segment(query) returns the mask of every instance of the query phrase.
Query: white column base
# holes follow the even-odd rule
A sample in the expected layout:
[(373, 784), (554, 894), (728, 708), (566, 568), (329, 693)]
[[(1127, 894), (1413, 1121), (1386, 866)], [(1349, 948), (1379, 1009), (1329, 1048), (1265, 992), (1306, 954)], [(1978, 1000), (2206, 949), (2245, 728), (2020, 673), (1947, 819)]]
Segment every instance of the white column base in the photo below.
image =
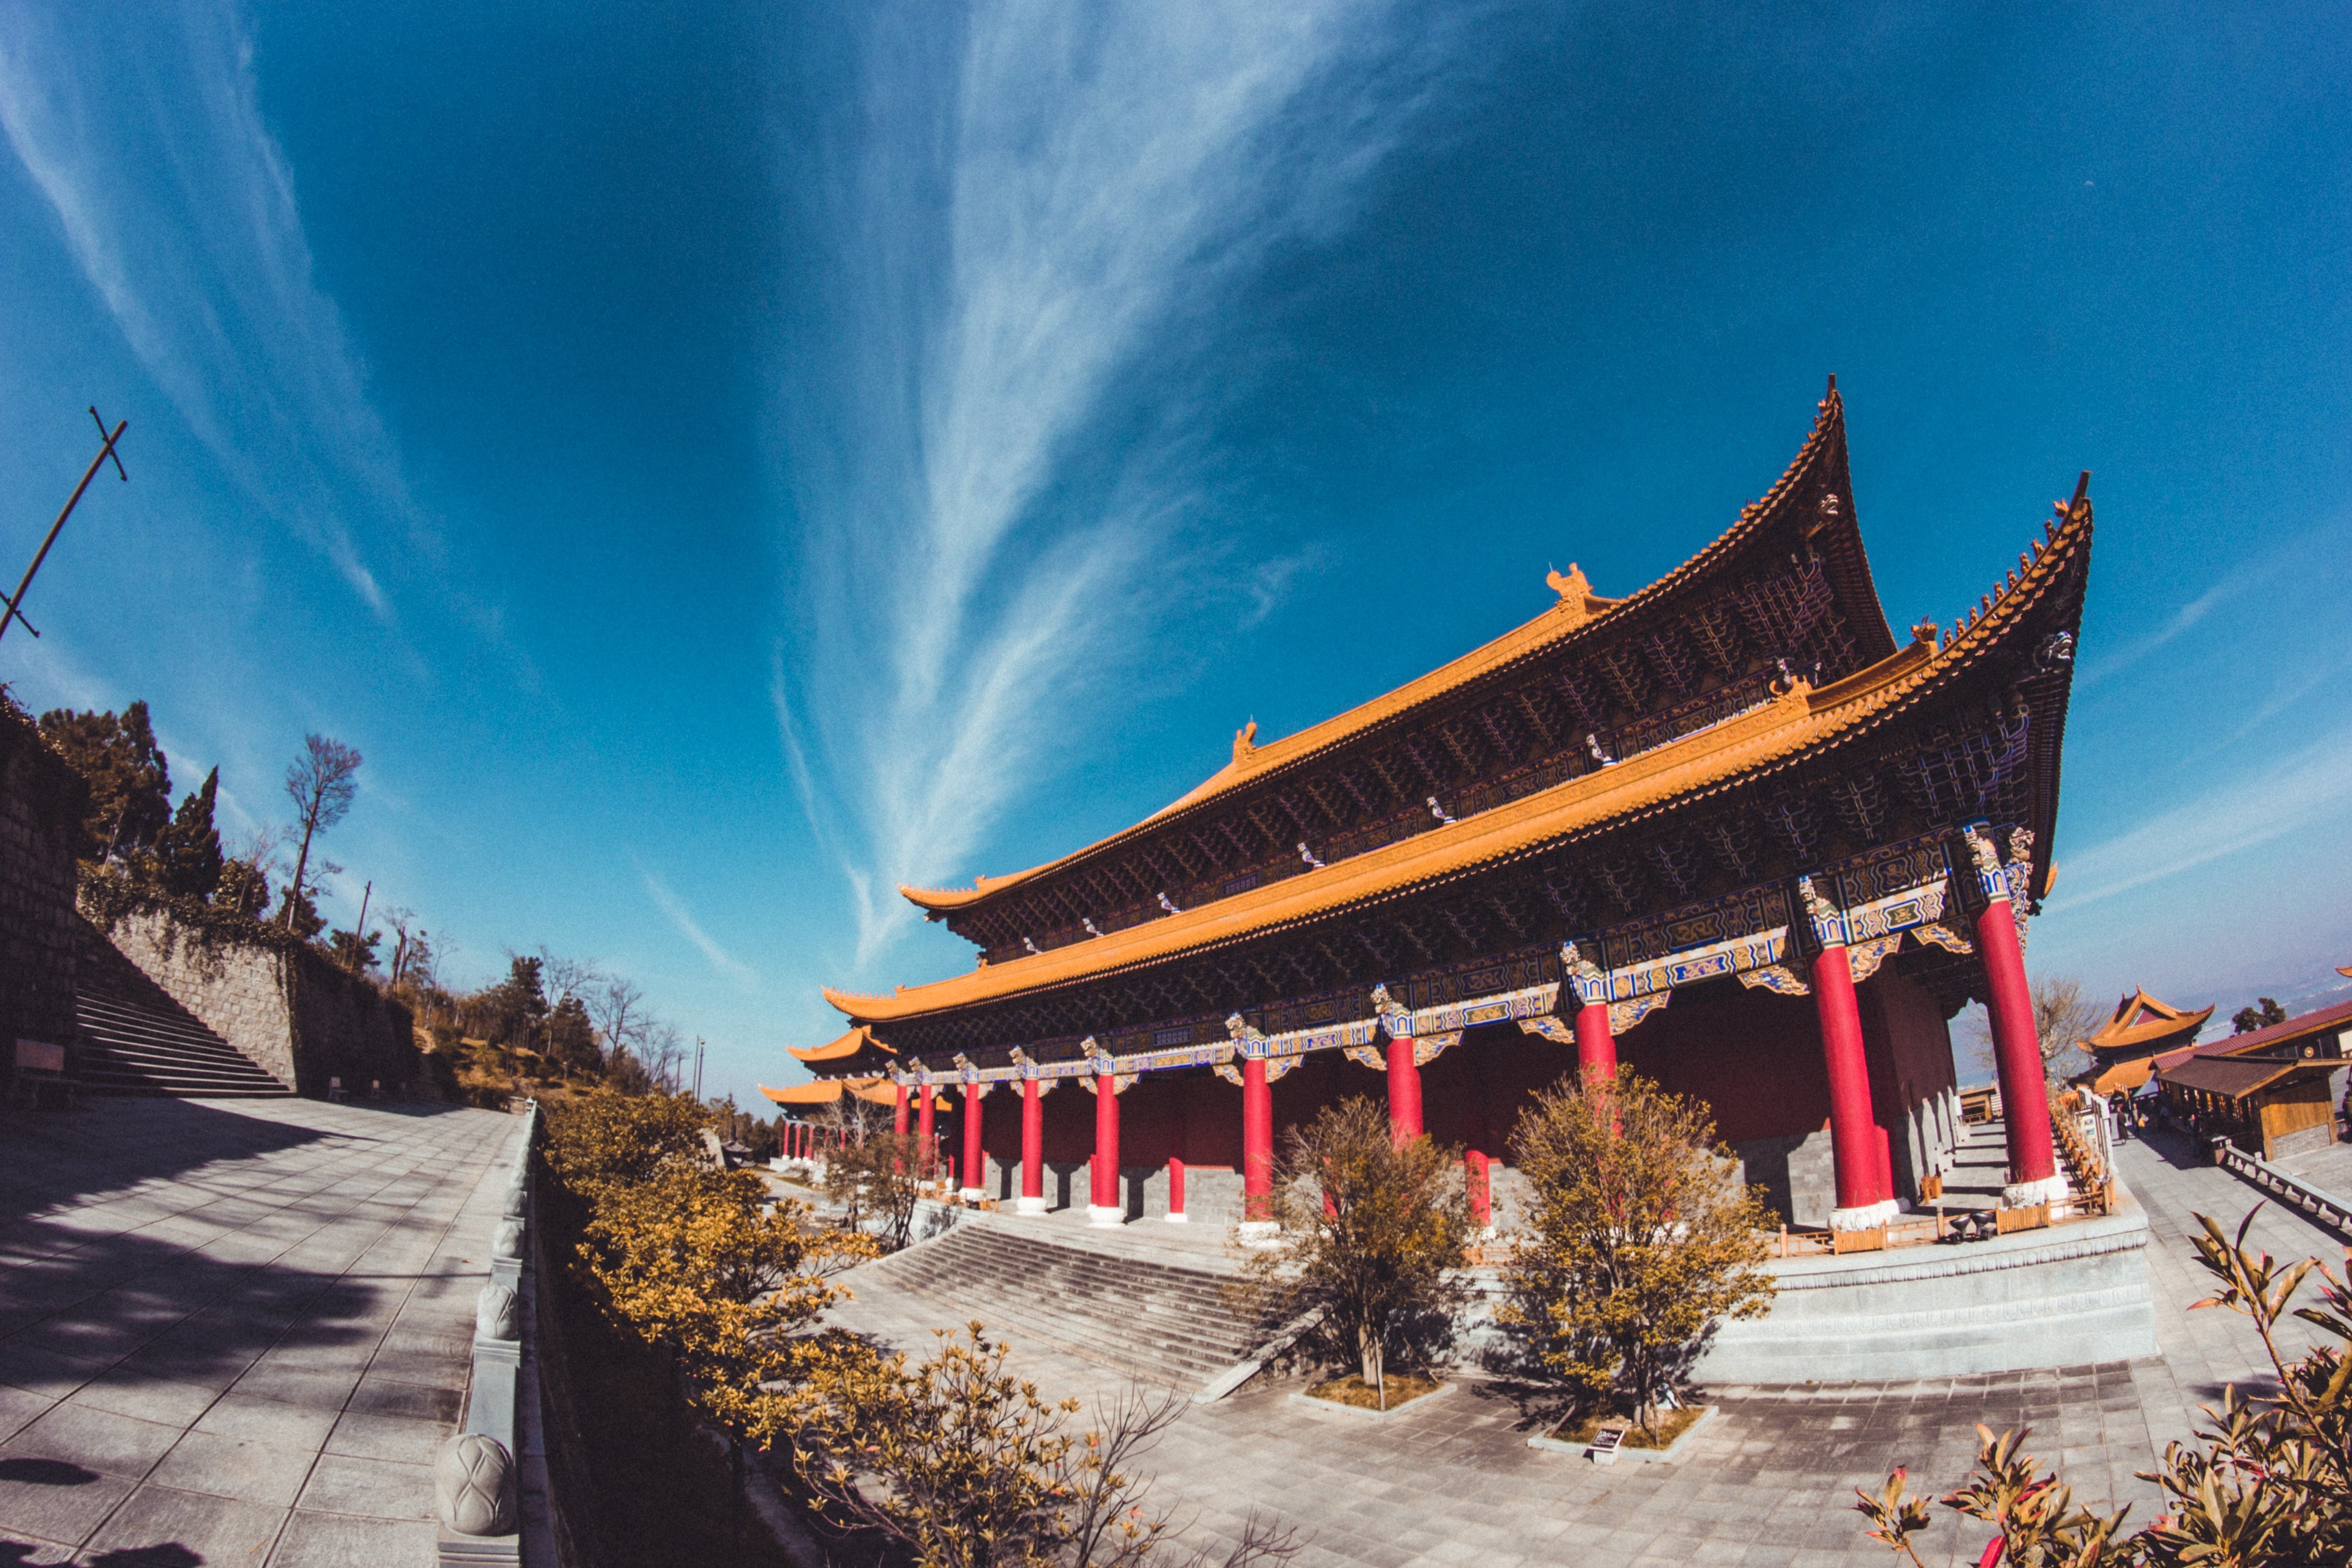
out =
[(1164, 1222), (1171, 1224), (1184, 1224), (1189, 1223), (1189, 1215), (1182, 1211), (1173, 1211), (1163, 1215)]
[(1015, 1201), (1015, 1214), (1023, 1215), (1045, 1215), (1048, 1211), (1049, 1200), (1043, 1195), (1035, 1196), (1021, 1195)]
[(985, 1195), (983, 1188), (966, 1186), (959, 1190), (960, 1200), (966, 1205), (976, 1205), (983, 1200)]
[(1237, 1238), (1244, 1246), (1271, 1246), (1279, 1235), (1280, 1227), (1276, 1221), (1243, 1221), (1237, 1225)]
[(2011, 1184), (2003, 1188), (2002, 1206), (2011, 1208), (2027, 1207), (2064, 1199), (2068, 1194), (2068, 1186), (2063, 1175), (2055, 1174), (2039, 1181)]
[(1833, 1210), (1828, 1224), (1832, 1231), (1846, 1232), (1870, 1230), (1882, 1226), (1896, 1217), (1901, 1212), (1900, 1205), (1892, 1198), (1870, 1205)]
[(1118, 1227), (1125, 1224), (1126, 1215), (1124, 1207), (1099, 1205), (1089, 1204), (1087, 1213), (1089, 1226), (1098, 1227)]

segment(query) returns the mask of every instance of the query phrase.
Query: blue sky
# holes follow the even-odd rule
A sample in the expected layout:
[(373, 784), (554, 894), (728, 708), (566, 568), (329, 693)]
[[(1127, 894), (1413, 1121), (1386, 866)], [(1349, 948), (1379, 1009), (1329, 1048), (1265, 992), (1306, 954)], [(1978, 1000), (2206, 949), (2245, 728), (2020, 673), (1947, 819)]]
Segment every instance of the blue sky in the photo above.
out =
[(0, 673), (32, 707), (151, 701), (182, 788), (219, 764), (228, 826), (284, 817), (277, 779), (309, 728), (367, 753), (329, 908), (347, 921), (364, 881), (456, 942), (461, 979), (540, 943), (624, 969), (712, 1057), (706, 1085), (738, 1094), (794, 1076), (780, 1048), (836, 1033), (820, 983), (871, 988), (963, 968), (969, 949), (914, 919), (890, 889), (1019, 868), (1133, 821), (1212, 772), (1244, 719), (1278, 736), (1412, 676), (1542, 609), (1546, 568), (1580, 561), (1601, 593), (1630, 592), (1696, 550), (1778, 475), (1832, 370), (1848, 397), (1858, 509), (1891, 620), (1950, 619), (1991, 583), (2086, 466), (2102, 530), (2066, 759), (2058, 888), (2028, 958), (2108, 996), (2136, 983), (2179, 1002), (2317, 997), (2352, 955), (2352, 642), (2344, 636), (2352, 538), (2352, 26), (2340, 8), (1670, 7), (1218, 4), (1055, 6), (156, 5), (131, 29), (100, 10), (0, 0), (0, 547), (27, 554), (91, 447), (87, 404), (130, 422), (131, 484), (95, 487), (27, 605), (44, 637), (0, 643)]

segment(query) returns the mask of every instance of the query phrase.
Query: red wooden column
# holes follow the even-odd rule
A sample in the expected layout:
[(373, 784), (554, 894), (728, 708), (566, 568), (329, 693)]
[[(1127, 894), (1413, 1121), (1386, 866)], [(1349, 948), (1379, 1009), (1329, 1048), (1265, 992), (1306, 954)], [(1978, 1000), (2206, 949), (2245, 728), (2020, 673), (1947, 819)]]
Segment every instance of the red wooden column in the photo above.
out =
[(982, 1085), (968, 1083), (963, 1088), (961, 1185), (959, 1197), (965, 1203), (978, 1203), (985, 1196), (984, 1155), (982, 1142), (984, 1123), (984, 1092)]
[(1097, 1091), (1095, 1147), (1090, 1173), (1089, 1225), (1115, 1227), (1124, 1223), (1126, 1210), (1120, 1201), (1118, 1099), (1117, 1073), (1098, 1069), (1094, 1079)]
[(1575, 1022), (1580, 1077), (1613, 1076), (1617, 1066), (1615, 1043), (1610, 1026), (1609, 1005), (1604, 1002), (1594, 1002), (1580, 1006)]
[(1263, 1238), (1277, 1229), (1272, 1212), (1273, 1170), (1273, 1115), (1265, 1059), (1250, 1056), (1242, 1060), (1244, 1205), (1241, 1233), (1244, 1240)]
[(1167, 1223), (1190, 1223), (1185, 1203), (1185, 1166), (1181, 1159), (1171, 1157), (1169, 1163), (1169, 1193), (1168, 1208), (1163, 1217)]
[(929, 1179), (938, 1158), (935, 1128), (936, 1091), (928, 1082), (919, 1085), (919, 1100), (918, 1120), (918, 1171), (920, 1177)]
[(2006, 1133), (2009, 1180), (2002, 1197), (2007, 1206), (2028, 1206), (2065, 1197), (2067, 1185), (2056, 1167), (2043, 1063), (2008, 879), (1991, 839), (1972, 828), (1968, 835), (1988, 902), (1974, 922), (1976, 944), (1987, 978), (1988, 1004)]
[(1423, 1126), (1421, 1074), (1416, 1059), (1417, 1044), (1413, 1037), (1391, 1037), (1387, 1047), (1386, 1062), (1389, 1117), (1393, 1139), (1399, 1147), (1423, 1135)]
[(1615, 1042), (1610, 1021), (1608, 979), (1599, 966), (1580, 952), (1577, 942), (1570, 942), (1562, 946), (1563, 983), (1579, 1003), (1574, 1020), (1580, 1080), (1604, 1075), (1613, 1076), (1617, 1064)]
[(902, 1138), (908, 1131), (909, 1086), (902, 1081), (895, 1085), (894, 1115), (893, 1132)]
[(1046, 1212), (1042, 1151), (1042, 1099), (1045, 1087), (1035, 1077), (1023, 1080), (1021, 1173), (1021, 1192), (1016, 1203), (1016, 1212), (1025, 1215), (1041, 1215)]
[(1874, 1116), (1864, 1042), (1846, 943), (1843, 912), (1815, 895), (1809, 879), (1800, 883), (1822, 949), (1811, 964), (1811, 987), (1821, 1030), (1831, 1099), (1831, 1125), (1837, 1199), (1830, 1222), (1832, 1230), (1865, 1230), (1883, 1226), (1900, 1212), (1895, 1198), (1883, 1140)]

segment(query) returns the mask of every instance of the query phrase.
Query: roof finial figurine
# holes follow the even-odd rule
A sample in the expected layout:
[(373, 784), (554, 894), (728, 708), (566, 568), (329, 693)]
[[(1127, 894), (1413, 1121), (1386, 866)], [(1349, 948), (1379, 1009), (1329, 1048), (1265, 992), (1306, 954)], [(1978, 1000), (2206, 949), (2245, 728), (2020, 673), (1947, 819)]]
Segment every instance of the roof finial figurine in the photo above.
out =
[(1233, 752), (1233, 763), (1237, 769), (1247, 764), (1255, 748), (1255, 738), (1257, 728), (1254, 717), (1235, 732)]

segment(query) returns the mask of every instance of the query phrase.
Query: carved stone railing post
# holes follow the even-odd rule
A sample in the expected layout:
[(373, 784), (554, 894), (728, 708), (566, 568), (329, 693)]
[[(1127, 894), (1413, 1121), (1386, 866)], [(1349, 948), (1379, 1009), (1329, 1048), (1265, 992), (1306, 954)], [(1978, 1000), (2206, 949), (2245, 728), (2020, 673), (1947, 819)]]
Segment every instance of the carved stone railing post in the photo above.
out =
[(441, 1565), (520, 1564), (521, 1534), (519, 1384), (520, 1381), (530, 1221), (530, 1162), (538, 1126), (536, 1105), (527, 1110), (527, 1133), (506, 1186), (491, 1250), (490, 1277), (477, 1299), (471, 1377), (463, 1431), (444, 1444), (434, 1464), (435, 1510), (440, 1525), (436, 1560)]

